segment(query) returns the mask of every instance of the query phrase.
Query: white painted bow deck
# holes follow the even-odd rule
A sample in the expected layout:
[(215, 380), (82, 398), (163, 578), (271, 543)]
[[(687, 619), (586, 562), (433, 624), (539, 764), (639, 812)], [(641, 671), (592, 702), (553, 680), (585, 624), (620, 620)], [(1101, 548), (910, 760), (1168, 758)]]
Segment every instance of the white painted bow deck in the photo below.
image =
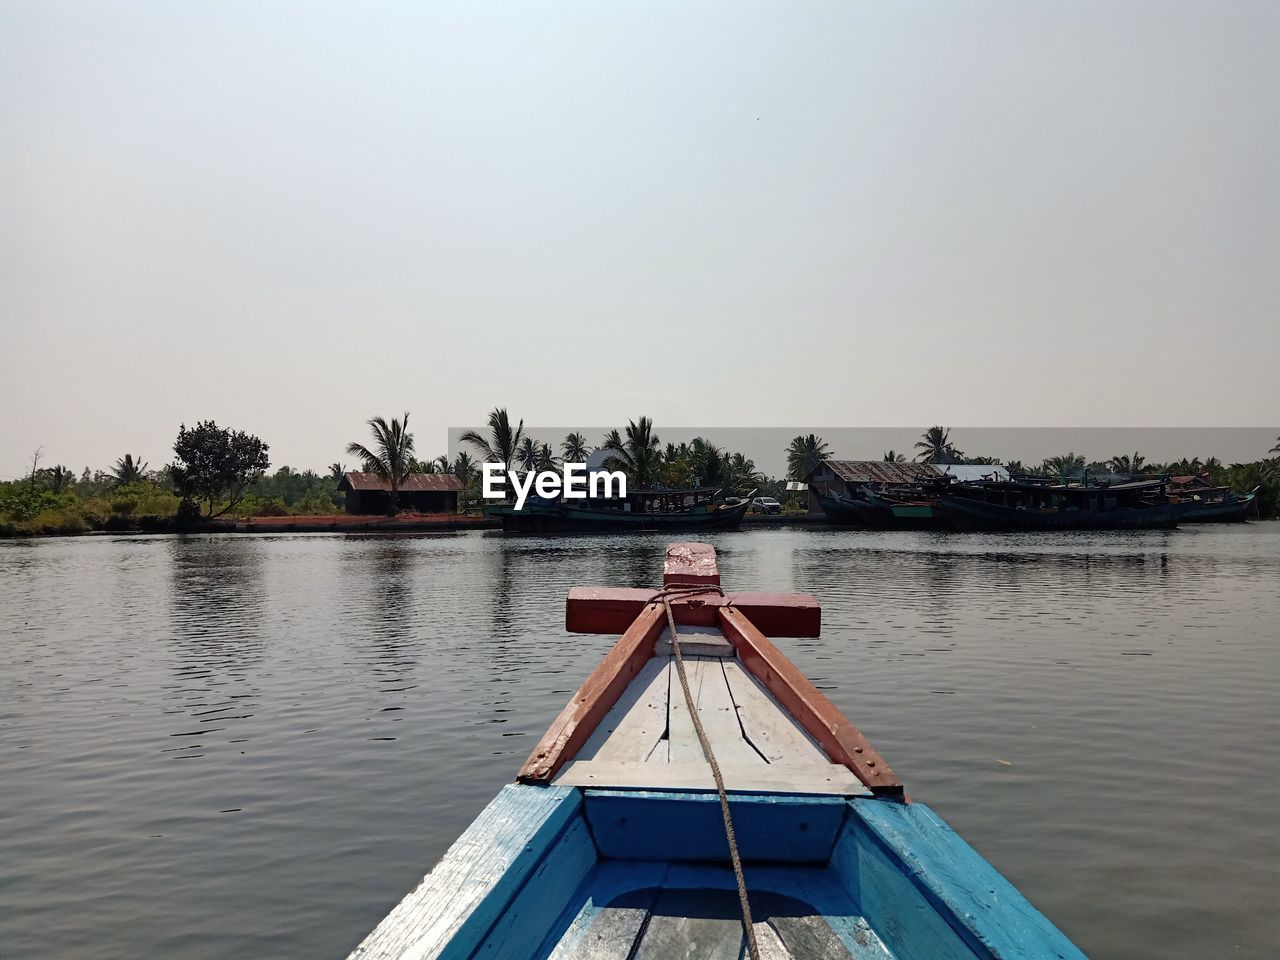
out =
[[(831, 762), (825, 752), (738, 661), (732, 644), (714, 627), (680, 627), (682, 653), (691, 692), (728, 790), (854, 796), (870, 794), (846, 766)], [(656, 654), (643, 667), (576, 756), (553, 781), (560, 786), (712, 790), (715, 784), (691, 720), (671, 653), (669, 627), (658, 641)]]

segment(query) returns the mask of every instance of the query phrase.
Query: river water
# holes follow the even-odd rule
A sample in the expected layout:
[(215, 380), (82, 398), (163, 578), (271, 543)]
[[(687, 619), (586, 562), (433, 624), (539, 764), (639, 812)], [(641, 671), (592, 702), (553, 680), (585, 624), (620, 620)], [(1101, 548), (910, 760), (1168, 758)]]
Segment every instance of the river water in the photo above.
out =
[[(415, 537), (268, 536), (108, 537), (0, 542), (0, 955), (9, 960), (68, 957), (341, 958), (417, 881), (517, 767), (612, 639), (563, 632), (563, 595), (572, 584), (654, 585), (660, 577), (663, 537), (533, 539), (477, 533)], [(727, 587), (814, 592), (824, 605), (823, 638), (778, 643), (861, 728), (920, 801), (930, 804), (1093, 957), (1275, 957), (1280, 924), (1280, 523), (1135, 534), (971, 535), (764, 529), (713, 536)]]

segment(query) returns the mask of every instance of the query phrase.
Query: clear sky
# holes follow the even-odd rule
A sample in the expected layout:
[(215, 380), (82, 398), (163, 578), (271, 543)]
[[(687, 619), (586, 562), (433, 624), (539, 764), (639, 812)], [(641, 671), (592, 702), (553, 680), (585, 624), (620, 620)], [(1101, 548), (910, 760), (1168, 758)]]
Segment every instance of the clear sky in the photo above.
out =
[(618, 423), (648, 413), (659, 425), (1272, 425), (1280, 423), (1280, 5), (1273, 2), (1037, 2), (567, 3), (75, 2), (0, 0), (0, 477), (19, 474), (32, 449), (44, 444), (47, 464), (106, 466), (127, 450), (166, 463), (178, 423), (208, 418), (262, 435), (275, 463), (320, 467), (339, 458), (370, 415), (411, 411), (422, 454), (444, 452), (447, 427), (476, 424), (497, 404), (532, 423)]

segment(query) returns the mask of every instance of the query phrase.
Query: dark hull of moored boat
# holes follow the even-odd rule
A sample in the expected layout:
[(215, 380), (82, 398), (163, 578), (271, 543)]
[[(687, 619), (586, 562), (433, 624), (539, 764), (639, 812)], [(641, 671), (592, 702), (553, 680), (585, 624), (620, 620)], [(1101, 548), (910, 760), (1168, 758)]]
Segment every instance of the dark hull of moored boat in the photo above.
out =
[(1188, 504), (1172, 504), (1102, 510), (1069, 509), (1061, 510), (1038, 510), (1001, 505), (955, 496), (942, 496), (941, 503), (957, 527), (962, 529), (1093, 530), (1173, 529), (1190, 513)]
[(892, 511), (885, 507), (864, 500), (843, 496), (835, 496), (818, 494), (819, 503), (828, 520), (836, 525), (878, 529), (894, 527), (894, 517)]
[(737, 528), (750, 505), (748, 501), (735, 505), (723, 505), (686, 511), (665, 513), (637, 513), (540, 505), (528, 505), (522, 510), (507, 509), (499, 513), (504, 531), (526, 533), (590, 532), (607, 531), (659, 531), (682, 532)]
[(1182, 520), (1187, 523), (1214, 523), (1247, 522), (1256, 512), (1256, 492), (1216, 502), (1204, 503), (1194, 502), (1190, 504), (1192, 508)]

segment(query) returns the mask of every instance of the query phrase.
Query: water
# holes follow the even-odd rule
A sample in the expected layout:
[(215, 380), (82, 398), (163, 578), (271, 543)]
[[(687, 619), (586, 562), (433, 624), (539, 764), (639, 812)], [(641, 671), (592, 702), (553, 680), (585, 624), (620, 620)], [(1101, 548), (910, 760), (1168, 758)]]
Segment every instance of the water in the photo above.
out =
[[(71, 539), (0, 543), (0, 957), (341, 957), (403, 896), (519, 765), (549, 722), (612, 640), (563, 633), (563, 593), (574, 584), (652, 585), (659, 577), (662, 537), (523, 539), (474, 533), (406, 538), (303, 536)], [(1142, 534), (970, 535), (763, 530), (715, 536), (728, 586), (815, 592), (824, 604), (824, 638), (779, 644), (865, 732), (919, 800), (931, 804), (1093, 957), (1273, 957), (1280, 938), (1280, 651), (1280, 523)]]

